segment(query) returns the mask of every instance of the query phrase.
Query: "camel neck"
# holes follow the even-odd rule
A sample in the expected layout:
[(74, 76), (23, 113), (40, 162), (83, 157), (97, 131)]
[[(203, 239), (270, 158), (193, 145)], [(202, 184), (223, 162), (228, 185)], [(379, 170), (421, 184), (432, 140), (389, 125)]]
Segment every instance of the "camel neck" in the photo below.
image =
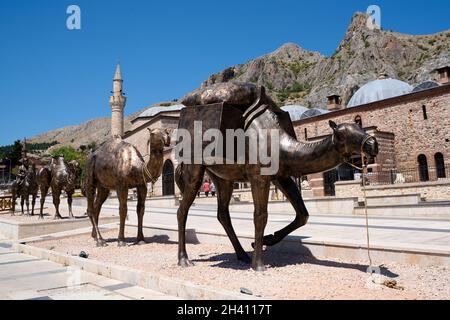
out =
[(285, 173), (291, 176), (298, 177), (308, 174), (323, 172), (333, 169), (341, 163), (342, 158), (333, 141), (332, 136), (330, 136), (320, 141), (314, 142), (300, 142), (293, 139), (292, 138), (286, 141), (286, 143), (282, 145), (280, 156), (280, 161)]

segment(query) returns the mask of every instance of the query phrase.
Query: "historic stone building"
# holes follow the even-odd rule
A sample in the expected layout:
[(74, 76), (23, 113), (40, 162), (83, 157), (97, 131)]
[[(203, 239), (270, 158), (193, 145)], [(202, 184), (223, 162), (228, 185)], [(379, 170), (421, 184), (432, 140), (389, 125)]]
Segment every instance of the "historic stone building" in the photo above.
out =
[[(441, 85), (428, 83), (429, 88), (410, 88), (408, 93), (408, 84), (390, 79), (380, 79), (367, 84), (358, 90), (350, 101), (348, 107), (340, 105), (339, 97), (335, 95), (329, 97), (329, 108), (330, 112), (294, 121), (297, 137), (302, 140), (311, 141), (322, 139), (331, 132), (327, 121), (332, 120), (338, 123), (349, 122), (356, 122), (361, 124), (363, 128), (378, 139), (380, 147), (380, 153), (369, 167), (374, 179), (373, 183), (394, 183), (396, 179), (401, 179), (405, 182), (421, 182), (449, 178), (450, 150), (450, 81), (446, 78), (441, 76)], [(353, 179), (351, 172), (354, 168), (344, 165), (331, 172), (313, 175), (309, 178), (315, 196), (334, 195), (333, 185), (335, 181)], [(361, 165), (361, 158), (356, 156), (353, 160), (356, 165)], [(448, 68), (439, 69), (441, 75), (448, 74)]]
[[(450, 152), (450, 67), (444, 67), (437, 70), (437, 81), (428, 81), (415, 88), (404, 82), (383, 76), (361, 87), (350, 100), (347, 106), (342, 104), (338, 93), (328, 96), (328, 110), (307, 108), (302, 106), (287, 106), (281, 107), (290, 114), (298, 139), (304, 141), (316, 141), (324, 138), (332, 132), (327, 121), (332, 120), (338, 123), (349, 122), (359, 123), (364, 129), (378, 139), (380, 147), (380, 153), (369, 165), (370, 176), (369, 183), (376, 184), (412, 183), (449, 179)], [(123, 136), (125, 140), (135, 145), (143, 155), (147, 154), (145, 143), (148, 138), (148, 128), (167, 128), (172, 130), (177, 127), (179, 112), (184, 106), (178, 104), (169, 106), (156, 105), (149, 108), (133, 121), (132, 126)], [(329, 172), (312, 175), (307, 178), (315, 196), (335, 196), (335, 182), (344, 180), (358, 180), (359, 172), (347, 164)], [(153, 188), (154, 195), (171, 195), (177, 192), (174, 182), (173, 172), (177, 164), (172, 155), (173, 146), (165, 150), (165, 159), (162, 177)], [(357, 166), (361, 165), (361, 160), (358, 155), (351, 160)]]

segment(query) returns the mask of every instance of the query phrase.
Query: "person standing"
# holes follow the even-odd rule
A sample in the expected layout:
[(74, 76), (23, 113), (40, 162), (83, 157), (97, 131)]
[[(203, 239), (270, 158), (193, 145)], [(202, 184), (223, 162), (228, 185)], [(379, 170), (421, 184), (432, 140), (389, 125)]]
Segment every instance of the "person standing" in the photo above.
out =
[(216, 188), (214, 183), (212, 181), (210, 184), (210, 188), (212, 197), (215, 197), (216, 192)]
[(204, 184), (203, 185), (203, 191), (205, 192), (205, 196), (207, 197), (209, 196), (210, 188), (210, 183), (206, 180)]

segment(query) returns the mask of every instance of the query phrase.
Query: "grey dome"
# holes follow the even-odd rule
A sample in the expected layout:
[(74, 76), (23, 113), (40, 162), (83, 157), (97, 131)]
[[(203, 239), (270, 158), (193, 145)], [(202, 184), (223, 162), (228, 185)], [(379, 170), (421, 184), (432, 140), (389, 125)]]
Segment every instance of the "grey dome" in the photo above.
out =
[(412, 92), (416, 92), (425, 90), (437, 87), (440, 85), (438, 83), (430, 80), (431, 81), (426, 81), (420, 84), (414, 88)]
[(164, 106), (157, 106), (151, 107), (146, 110), (140, 114), (138, 118), (145, 117), (152, 117), (162, 112), (175, 111), (177, 111), (183, 109), (185, 106), (181, 104), (176, 104), (178, 105)]
[(287, 105), (289, 106), (285, 106), (281, 107), (281, 109), (289, 113), (290, 117), (292, 121), (295, 121), (315, 116), (323, 114), (329, 112), (326, 110), (314, 108), (308, 108), (304, 106), (298, 105)]
[(372, 81), (368, 83), (363, 86), (353, 95), (348, 104), (348, 107), (352, 107), (369, 103), (386, 99), (407, 94), (412, 92), (413, 89), (414, 88), (407, 83), (399, 80), (393, 79), (387, 78), (389, 79), (380, 79)]

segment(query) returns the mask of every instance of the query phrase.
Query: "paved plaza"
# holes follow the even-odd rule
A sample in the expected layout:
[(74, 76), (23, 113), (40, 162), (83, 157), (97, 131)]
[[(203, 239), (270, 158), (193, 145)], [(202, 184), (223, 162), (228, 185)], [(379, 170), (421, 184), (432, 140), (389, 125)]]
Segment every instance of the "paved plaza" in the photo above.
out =
[[(14, 252), (8, 240), (0, 238), (0, 299), (174, 299), (174, 297), (87, 272), (75, 270), (71, 267), (65, 266), (31, 256)], [(445, 255), (450, 255), (450, 219), (440, 218), (371, 216), (369, 220), (371, 241), (372, 246), (439, 253)], [(340, 215), (337, 211), (336, 215), (312, 215), (307, 225), (294, 232), (291, 236), (306, 241), (315, 241), (327, 243), (365, 246), (365, 218), (361, 216)], [(198, 231), (224, 235), (224, 231), (216, 217), (216, 204), (198, 203), (191, 207), (187, 227)], [(173, 230), (177, 228), (176, 206), (156, 206), (154, 201), (147, 200), (144, 226), (163, 226)], [(252, 205), (247, 206), (230, 206), (232, 220), (238, 236), (253, 237), (253, 215), (251, 211)], [(291, 222), (294, 217), (293, 210), (287, 202), (284, 212), (269, 212), (269, 219), (265, 234), (270, 234)], [(102, 209), (102, 216), (118, 216), (118, 206), (115, 199), (109, 199)], [(86, 210), (85, 199), (77, 199), (74, 204), (74, 213), (78, 216), (83, 215)], [(128, 207), (128, 224), (136, 224), (135, 201), (130, 201)], [(51, 215), (53, 210), (50, 200), (47, 200), (47, 212)], [(63, 203), (61, 210), (63, 216), (67, 215), (67, 206)], [(66, 231), (67, 235), (74, 234), (80, 231)], [(110, 224), (108, 228), (113, 228), (115, 224)], [(246, 250), (252, 250), (247, 244)], [(85, 233), (91, 228), (84, 228)]]
[(48, 261), (41, 260), (29, 255), (21, 254), (15, 252), (11, 249), (11, 245), (5, 240), (0, 240), (0, 300), (117, 300), (138, 300), (142, 299), (151, 300), (173, 299), (175, 298), (152, 290), (142, 288), (94, 274), (87, 272), (78, 270), (73, 267), (68, 267)]
[[(371, 245), (387, 248), (427, 251), (450, 254), (450, 219), (443, 218), (370, 216), (369, 220)], [(336, 215), (311, 215), (307, 225), (293, 232), (290, 236), (297, 236), (304, 240), (311, 240), (343, 244), (348, 244), (366, 246), (365, 216), (357, 216), (339, 215), (337, 211)], [(217, 219), (216, 206), (212, 204), (199, 204), (191, 207), (188, 218), (187, 227), (203, 231), (211, 231), (217, 233), (225, 233)], [(144, 225), (159, 225), (177, 228), (176, 207), (165, 208), (152, 206), (152, 201), (147, 201)], [(231, 205), (230, 209), (233, 224), (238, 235), (253, 236), (254, 232), (253, 219), (253, 212), (235, 211)], [(295, 215), (290, 205), (286, 204), (286, 212), (269, 212), (269, 218), (265, 234), (269, 234), (285, 226), (292, 221)], [(135, 204), (130, 202), (128, 211), (131, 224), (136, 222)], [(117, 207), (106, 203), (103, 208), (103, 214), (112, 214), (117, 213)]]

